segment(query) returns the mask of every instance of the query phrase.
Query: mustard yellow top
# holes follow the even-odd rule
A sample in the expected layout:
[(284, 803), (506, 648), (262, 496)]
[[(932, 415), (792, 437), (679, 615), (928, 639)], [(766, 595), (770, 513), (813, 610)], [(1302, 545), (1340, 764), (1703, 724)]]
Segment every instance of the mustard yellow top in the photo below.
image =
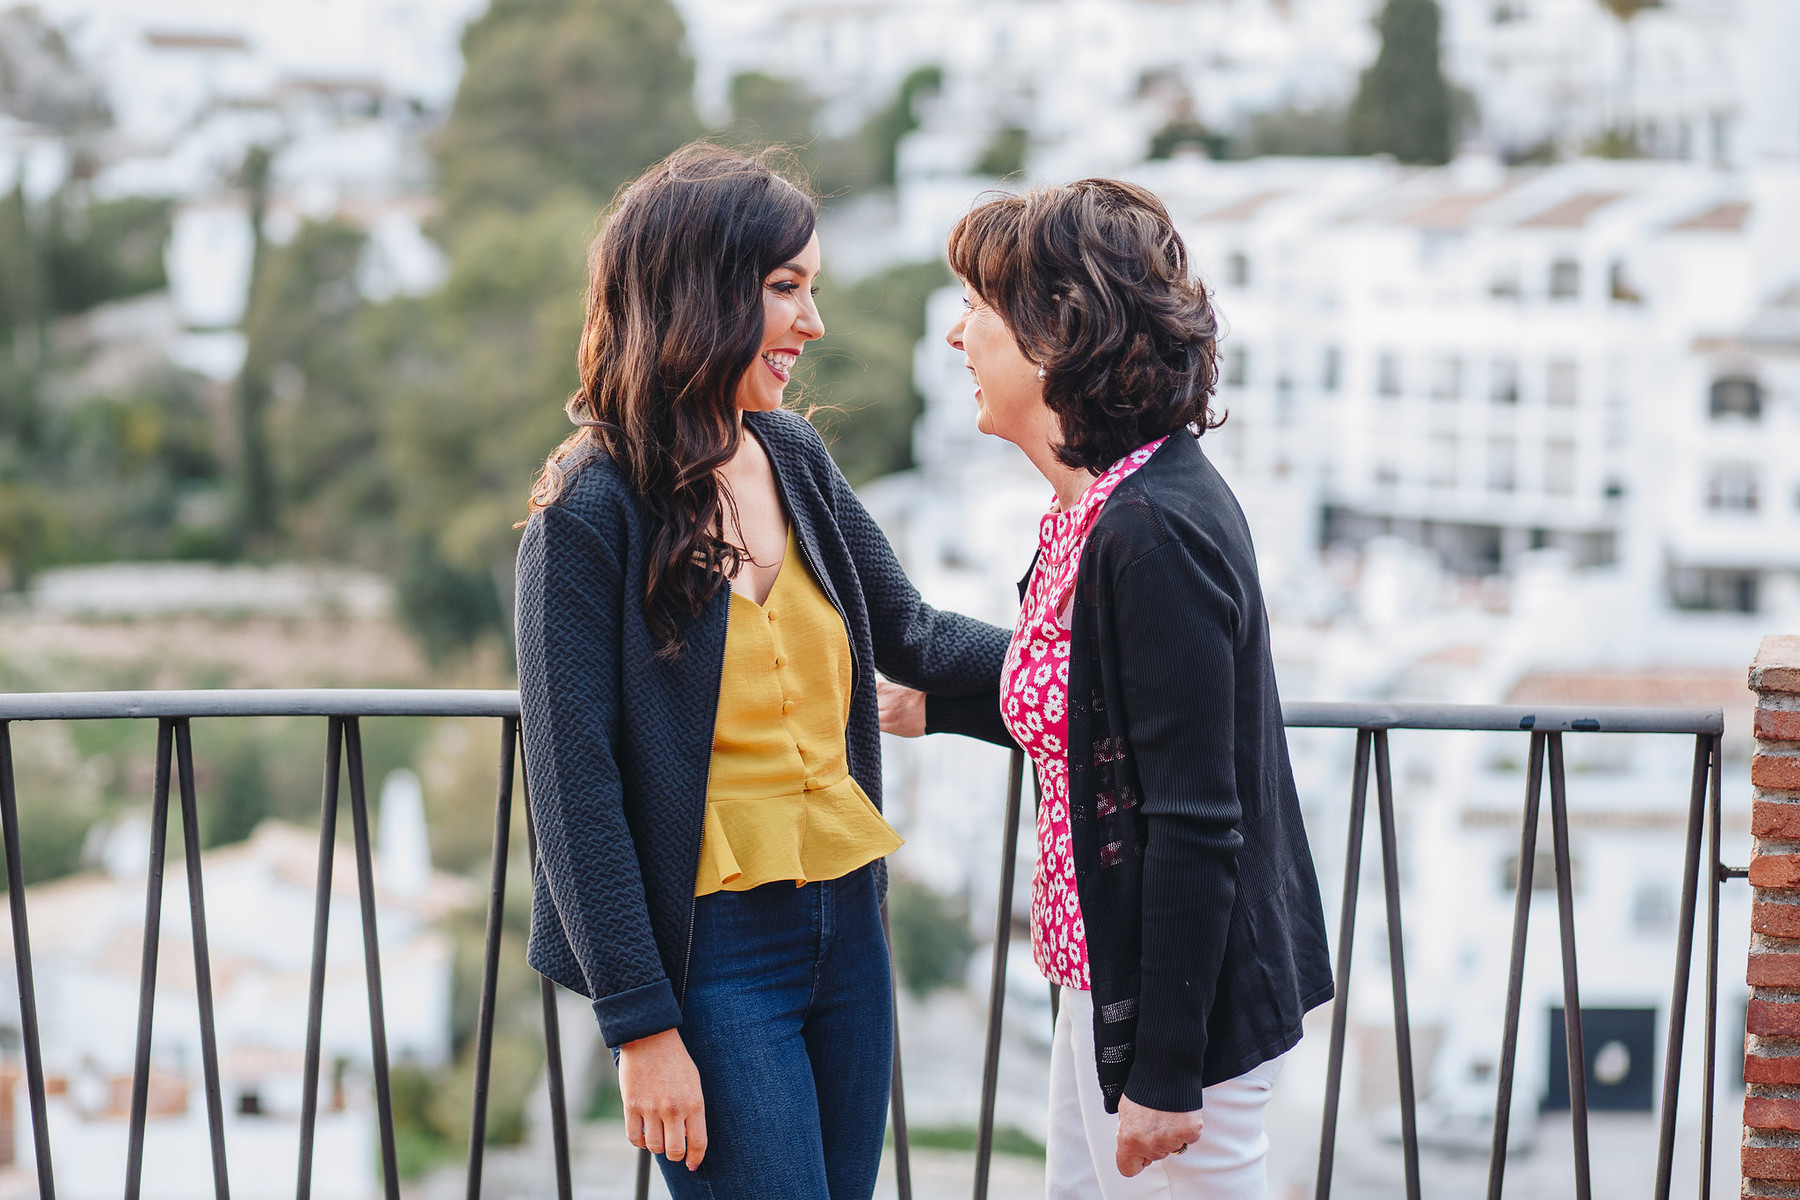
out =
[(852, 656), (843, 621), (805, 566), (791, 525), (783, 563), (764, 605), (732, 592), (706, 805), (704, 833), (695, 895), (746, 890), (774, 881), (805, 882), (837, 878), (895, 850), (903, 843), (849, 773), (845, 737), (852, 685)]

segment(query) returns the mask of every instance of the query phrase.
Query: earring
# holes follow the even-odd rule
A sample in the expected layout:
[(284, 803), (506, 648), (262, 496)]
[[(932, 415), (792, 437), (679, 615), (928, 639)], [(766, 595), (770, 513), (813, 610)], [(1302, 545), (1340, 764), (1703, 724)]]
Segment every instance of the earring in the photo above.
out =
[(1046, 369), (1040, 366), (1036, 373), (1036, 377), (1040, 380), (1046, 379)]

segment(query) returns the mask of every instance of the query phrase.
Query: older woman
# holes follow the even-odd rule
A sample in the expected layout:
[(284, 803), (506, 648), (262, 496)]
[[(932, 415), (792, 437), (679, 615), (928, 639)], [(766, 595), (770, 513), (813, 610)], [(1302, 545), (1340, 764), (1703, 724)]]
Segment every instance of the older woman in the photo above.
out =
[[(1161, 202), (1133, 184), (1097, 179), (987, 201), (962, 218), (950, 236), (949, 258), (965, 289), (966, 312), (947, 334), (975, 377), (979, 429), (1018, 444), (1054, 489), (998, 686), (995, 714), (1035, 763), (1042, 792), (1032, 896), (1032, 946), (1038, 966), (1062, 991), (1052, 1059), (1048, 1168), (1050, 1197), (1260, 1197), (1266, 1195), (1264, 1109), (1283, 1054), (1300, 1039), (1302, 1015), (1333, 991), (1320, 900), (1292, 778), (1251, 537), (1241, 508), (1199, 446), (1215, 379), (1216, 323), (1204, 287), (1189, 279), (1186, 250)], [(883, 693), (883, 728), (908, 735), (929, 731), (923, 696), (890, 685)]]

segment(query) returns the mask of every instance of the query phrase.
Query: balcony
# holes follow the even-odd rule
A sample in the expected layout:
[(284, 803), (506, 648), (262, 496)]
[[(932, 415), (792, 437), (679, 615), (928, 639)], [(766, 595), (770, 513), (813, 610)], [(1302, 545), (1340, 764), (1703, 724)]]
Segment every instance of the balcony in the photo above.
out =
[[(1590, 1113), (1628, 1078), (1651, 1099), (1656, 1200), (1714, 1176), (1721, 886), (1748, 873), (1721, 862), (1722, 715), (1719, 710), (1291, 703), (1287, 725), (1346, 739), (1349, 792), (1312, 831), (1323, 878), (1336, 880), (1336, 1004), (1323, 1012), (1324, 1070), (1316, 1122), (1302, 1139), (1288, 1129), (1284, 1143), (1316, 1147), (1315, 1197), (1463, 1191), (1476, 1177), (1470, 1153), (1486, 1151), (1485, 1194), (1498, 1198), (1528, 1145), (1518, 1126), (1534, 1107), (1518, 1083), (1533, 900), (1555, 908), (1558, 1028), (1550, 1031), (1564, 1071), (1549, 1080), (1549, 1101), (1569, 1114), (1540, 1123), (1541, 1139), (1566, 1143), (1534, 1156), (1534, 1175), (1553, 1159), (1582, 1200), (1595, 1193)], [(0, 795), (25, 1100), (14, 1159), (34, 1172), (41, 1197), (93, 1166), (62, 1114), (82, 1087), (89, 1115), (124, 1123), (125, 1196), (156, 1195), (158, 1148), (188, 1114), (197, 1154), (209, 1156), (213, 1194), (229, 1196), (228, 1154), (233, 1139), (258, 1138), (260, 1097), (237, 1090), (228, 1104), (220, 1051), (215, 997), (221, 976), (208, 919), (241, 930), (255, 915), (208, 908), (195, 795), (194, 723), (257, 716), (313, 717), (323, 721), (324, 769), (317, 840), (309, 858), (288, 840), (244, 851), (280, 855), (287, 888), (308, 895), (296, 861), (310, 870), (311, 953), (289, 947), (306, 980), (304, 1012), (291, 1013), (304, 1054), (282, 1069), (298, 1078), (289, 1138), (293, 1175), (257, 1189), (299, 1198), (340, 1193), (332, 1174), (359, 1147), (380, 1162), (380, 1190), (391, 1200), (401, 1197), (394, 1091), (394, 1031), (415, 1019), (419, 996), (410, 992), (397, 1009), (383, 981), (383, 940), (418, 936), (432, 910), (415, 886), (412, 925), (390, 913), (394, 878), (377, 879), (363, 746), (364, 722), (402, 716), (488, 718), (498, 726), (497, 780), (464, 1187), (471, 1198), (482, 1194), (502, 940), (519, 935), (506, 914), (520, 745), (517, 694), (507, 691), (346, 690), (72, 693), (0, 696)], [(154, 722), (157, 736), (130, 1074), (84, 1081), (46, 1070), (13, 766), (12, 722), (120, 719)], [(1392, 740), (1397, 730), (1409, 737), (1472, 734), (1516, 744), (1525, 782), (1516, 810), (1484, 818), (1512, 846), (1504, 883), (1512, 895), (1504, 1001), (1489, 1035), (1498, 1047), (1485, 1100), (1460, 1116), (1424, 1101), (1408, 982), (1408, 924), (1473, 917), (1408, 911), (1402, 902), (1407, 806), (1397, 805)], [(1581, 975), (1576, 916), (1582, 866), (1572, 847), (1568, 748), (1634, 735), (1691, 740), (1691, 769), (1657, 783), (1675, 800), (1682, 853), (1673, 940), (1656, 1070), (1617, 1061), (1632, 1033), (1605, 1025), (1612, 1010), (1582, 1003), (1614, 985)], [(1022, 757), (1014, 754), (998, 839), (1000, 869), (972, 1195), (989, 1195), (1025, 784)], [(1374, 1127), (1345, 1095), (1353, 1012), (1370, 989), (1392, 994), (1393, 1151), (1377, 1150), (1344, 1178), (1340, 1129)], [(537, 1020), (545, 1054), (546, 1187), (569, 1200), (575, 1191), (557, 988), (539, 979)], [(347, 976), (330, 936), (348, 920), (357, 927), (368, 1064), (366, 1085), (329, 1050), (339, 1036), (325, 1016), (327, 993), (342, 993)], [(191, 990), (198, 1071), (172, 1074), (158, 1058), (156, 1012)], [(1378, 882), (1386, 986), (1355, 974), (1364, 875)], [(892, 1179), (901, 1198), (915, 1192), (899, 1052), (894, 1071)], [(187, 907), (164, 907), (171, 807), (178, 812)], [(166, 924), (191, 955), (191, 971), (163, 955)], [(339, 875), (339, 829), (347, 803), (350, 861)], [(652, 1163), (638, 1156), (635, 1192), (647, 1196)], [(527, 861), (536, 852), (527, 805), (523, 803)], [(1698, 998), (1692, 980), (1696, 939), (1702, 947)]]

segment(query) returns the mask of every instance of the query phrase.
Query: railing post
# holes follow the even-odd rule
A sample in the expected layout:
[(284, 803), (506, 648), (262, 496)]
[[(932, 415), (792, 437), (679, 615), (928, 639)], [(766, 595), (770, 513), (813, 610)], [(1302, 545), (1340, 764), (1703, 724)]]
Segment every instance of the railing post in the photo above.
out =
[(1753, 851), (1748, 875), (1754, 894), (1747, 981), (1750, 985), (1744, 1067), (1747, 1090), (1741, 1163), (1744, 1196), (1792, 1195), (1800, 1179), (1800, 994), (1800, 834), (1800, 636), (1765, 637), (1750, 668), (1749, 684), (1757, 697), (1754, 730), (1756, 741), (1751, 771)]

